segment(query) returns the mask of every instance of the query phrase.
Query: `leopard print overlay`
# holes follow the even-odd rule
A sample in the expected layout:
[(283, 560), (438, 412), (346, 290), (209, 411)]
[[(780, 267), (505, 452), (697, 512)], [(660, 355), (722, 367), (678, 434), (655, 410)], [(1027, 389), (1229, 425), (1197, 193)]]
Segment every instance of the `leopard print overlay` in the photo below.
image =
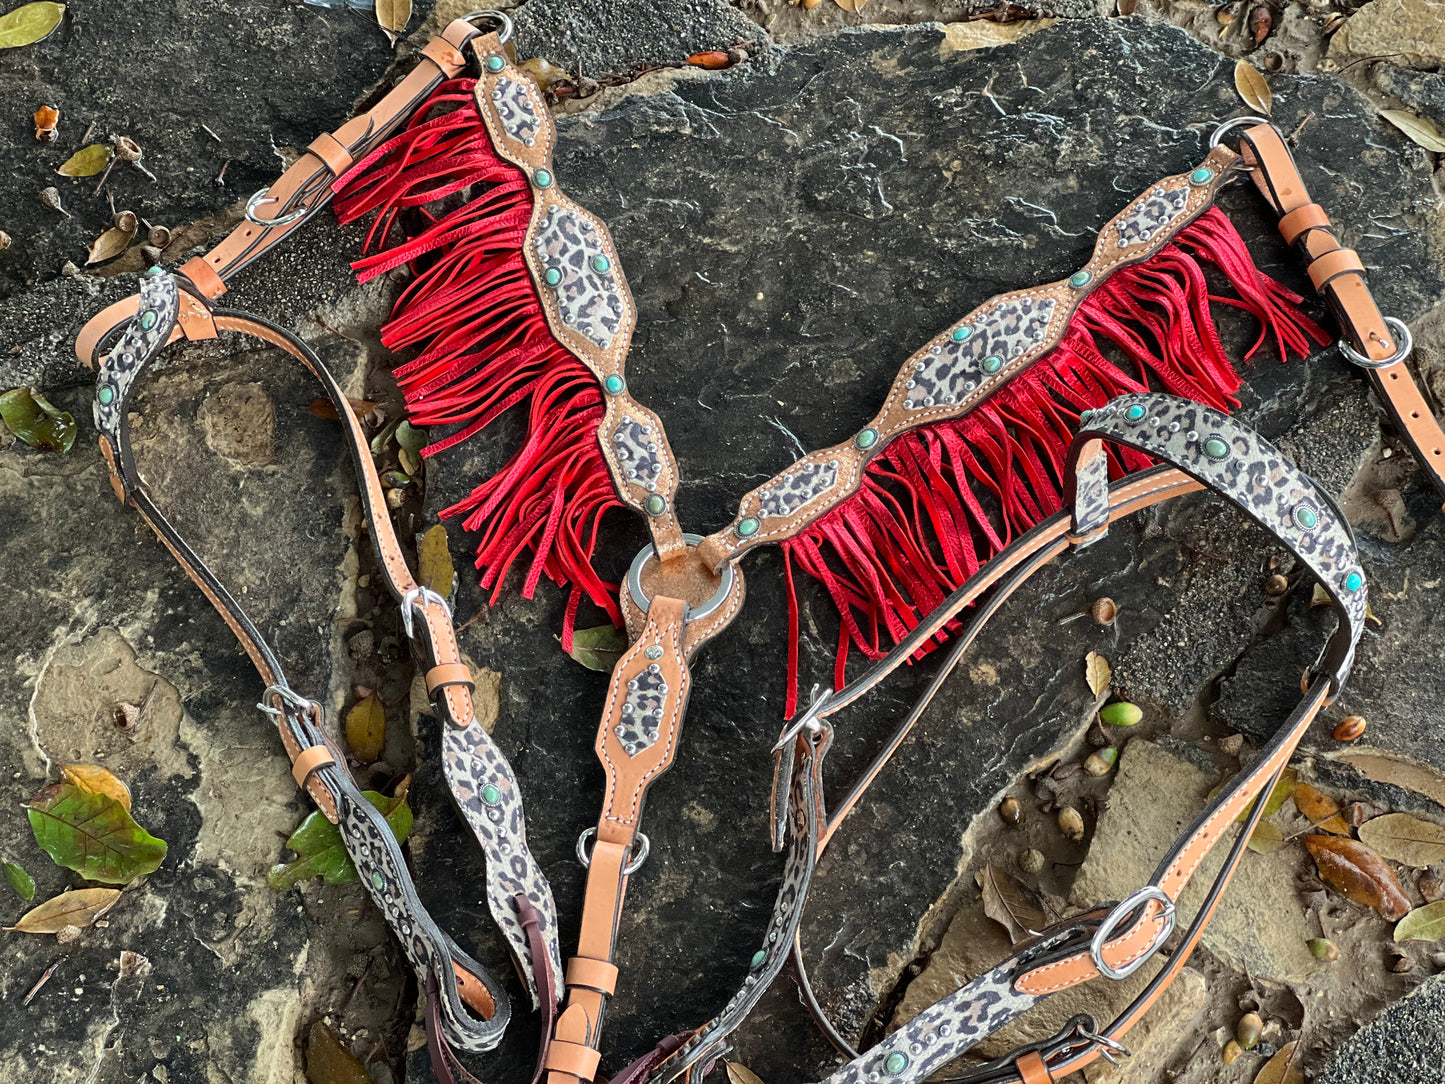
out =
[(498, 1007), (491, 1020), (483, 1021), (472, 1016), (463, 1005), (457, 992), (451, 963), (458, 953), (451, 941), (435, 925), (417, 897), (398, 846), (381, 813), (357, 791), (354, 784), (333, 768), (322, 768), (323, 783), (334, 796), (343, 841), (363, 885), (400, 944), (419, 979), (424, 985), (428, 975), (437, 975), (442, 993), (442, 1023), (450, 1042), (460, 1049), (477, 1052), (493, 1049), (500, 1040), (509, 1017), (505, 992), (480, 966), (463, 958), (464, 965), (483, 981)]
[(650, 1075), (646, 1084), (662, 1084), (687, 1072), (689, 1084), (700, 1084), (720, 1051), (721, 1044), (746, 1018), (783, 969), (795, 939), (814, 868), (820, 827), (818, 802), (822, 757), (827, 745), (827, 737), (797, 766), (789, 791), (788, 816), (791, 838), (782, 881), (764, 941), (741, 987), (720, 1012)]
[(824, 463), (810, 463), (796, 471), (785, 473), (776, 484), (759, 492), (759, 518), (790, 516), (812, 500), (833, 488), (837, 481), (839, 465), (838, 460), (831, 460)]
[(1363, 627), (1368, 595), (1349, 524), (1340, 519), (1313, 481), (1294, 468), (1280, 451), (1252, 430), (1223, 414), (1188, 400), (1160, 394), (1133, 394), (1119, 397), (1088, 415), (1083, 432), (1128, 444), (1175, 465), (1229, 498), (1293, 551), (1340, 604), (1353, 631)]
[(1012, 297), (992, 306), (971, 325), (960, 325), (946, 342), (931, 347), (923, 360), (915, 362), (913, 374), (905, 385), (908, 392), (903, 405), (910, 410), (960, 402), (982, 382), (1029, 350), (1045, 342), (1058, 303), (1052, 298)]
[(1138, 206), (1115, 225), (1121, 248), (1151, 242), (1161, 231), (1168, 230), (1177, 218), (1185, 212), (1188, 201), (1188, 183), (1171, 187), (1160, 185), (1152, 189)]
[(115, 346), (101, 363), (93, 408), (93, 417), (98, 430), (109, 438), (113, 446), (117, 446), (126, 396), (135, 377), (168, 340), (177, 318), (179, 291), (174, 277), (165, 273), (140, 275), (138, 311)]
[(663, 469), (663, 462), (659, 454), (657, 435), (652, 427), (625, 414), (611, 436), (619, 460), (628, 479), (644, 486), (650, 491), (655, 491)]
[(661, 674), (660, 666), (654, 662), (627, 682), (628, 691), (621, 709), (623, 720), (613, 729), (628, 756), (634, 756), (651, 747), (658, 739), (669, 687)]
[(1086, 536), (1109, 524), (1108, 456), (1101, 450), (1082, 461), (1079, 466), (1075, 494), (1072, 531), (1075, 536)]
[[(603, 349), (608, 349), (621, 328), (624, 312), (624, 300), (596, 223), (583, 213), (554, 205), (538, 228), (535, 243), (536, 252), (544, 269), (544, 283), (541, 288), (554, 290), (561, 320), (569, 328), (583, 335)], [(545, 283), (545, 277), (555, 271), (561, 277), (555, 284)], [(598, 271), (599, 261), (605, 261), (606, 271)]]
[[(511, 946), (536, 1004), (540, 989), (528, 941), (516, 911), (515, 898), (523, 894), (538, 911), (553, 977), (564, 975), (560, 954), (556, 908), (550, 886), (528, 847), (520, 789), (508, 762), (480, 724), (462, 728), (447, 726), (442, 735), (442, 764), (453, 798), (485, 853), (489, 911)], [(559, 993), (562, 984), (553, 983)]]
[(534, 146), (542, 125), (540, 113), (545, 107), (533, 96), (531, 82), (503, 76), (497, 79), (491, 92), (491, 98), (496, 108), (496, 112), (507, 135), (529, 147)]

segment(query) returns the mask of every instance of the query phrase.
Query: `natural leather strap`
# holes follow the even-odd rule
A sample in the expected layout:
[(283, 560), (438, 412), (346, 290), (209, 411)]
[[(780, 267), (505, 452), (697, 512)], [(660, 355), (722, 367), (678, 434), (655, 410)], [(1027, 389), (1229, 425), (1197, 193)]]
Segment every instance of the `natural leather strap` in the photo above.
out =
[(293, 777), (301, 788), (306, 788), (311, 774), (324, 765), (335, 763), (335, 758), (328, 747), (324, 745), (317, 745), (302, 751), (294, 758), (292, 768)]
[(468, 664), (457, 662), (436, 665), (426, 671), (425, 680), (429, 696), (435, 694), (437, 690), (455, 685), (464, 686), (470, 691), (475, 691), (475, 684)]
[(1053, 1084), (1054, 1078), (1040, 1055), (1035, 1051), (1030, 1051), (1017, 1058), (1017, 1067), (1023, 1084)]
[(618, 968), (609, 961), (574, 956), (568, 960), (566, 971), (566, 985), (570, 987), (575, 986), (583, 986), (608, 996), (615, 992)]
[(1396, 426), (1436, 489), (1445, 496), (1445, 434), (1407, 367), (1395, 337), (1375, 303), (1358, 256), (1338, 241), (1323, 210), (1312, 201), (1281, 133), (1265, 121), (1242, 130), (1242, 154), (1258, 190), (1281, 218), (1280, 231), (1304, 259), (1309, 276), (1339, 323), (1343, 338), (1360, 354), (1378, 364), (1400, 355), (1395, 362), (1365, 370)]

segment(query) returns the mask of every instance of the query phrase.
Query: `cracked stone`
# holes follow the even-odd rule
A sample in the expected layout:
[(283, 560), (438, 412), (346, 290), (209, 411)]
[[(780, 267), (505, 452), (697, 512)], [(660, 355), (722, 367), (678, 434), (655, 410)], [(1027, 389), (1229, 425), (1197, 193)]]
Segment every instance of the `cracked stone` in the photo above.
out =
[(273, 462), (275, 454), (275, 406), (261, 385), (256, 383), (232, 383), (224, 386), (203, 401), (198, 412), (208, 445), (214, 451), (239, 467), (261, 467)]
[(1328, 52), (1329, 60), (1341, 65), (1356, 59), (1380, 57), (1398, 61), (1408, 66), (1428, 68), (1445, 60), (1445, 4), (1438, 0), (1374, 0), (1358, 11), (1333, 35)]

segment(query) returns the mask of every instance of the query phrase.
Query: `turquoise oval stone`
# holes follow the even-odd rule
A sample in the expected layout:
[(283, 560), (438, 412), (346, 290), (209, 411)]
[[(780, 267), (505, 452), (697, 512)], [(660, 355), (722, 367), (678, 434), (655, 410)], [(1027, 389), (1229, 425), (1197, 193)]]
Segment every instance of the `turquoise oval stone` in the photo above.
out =
[(622, 377), (614, 374), (607, 377), (604, 381), (604, 387), (607, 392), (614, 395), (621, 393), (625, 386), (625, 382)]
[(592, 258), (591, 263), (593, 270), (599, 273), (605, 273), (609, 271), (611, 267), (610, 261), (608, 257), (604, 255), (597, 255)]
[(767, 955), (766, 950), (759, 949), (752, 957), (750, 965), (750, 969), (754, 970), (761, 966), (766, 961)]
[(157, 314), (153, 311), (146, 311), (140, 315), (140, 324), (143, 329), (148, 330), (154, 327), (158, 319)]
[(498, 788), (494, 785), (489, 784), (483, 788), (481, 797), (486, 805), (497, 805), (500, 801), (501, 794)]
[(663, 514), (667, 509), (667, 500), (660, 495), (654, 494), (647, 498), (645, 505), (645, 509), (648, 514), (655, 516)]
[(497, 73), (502, 71), (506, 67), (506, 62), (503, 57), (496, 55), (492, 55), (487, 58), (486, 63), (487, 70), (492, 73)]
[(909, 1066), (909, 1060), (907, 1056), (901, 1052), (894, 1052), (888, 1056), (884, 1063), (884, 1067), (887, 1072), (895, 1075), (904, 1071)]
[(114, 390), (109, 386), (101, 386), (97, 392), (97, 398), (102, 405), (109, 405), (114, 399)]
[(855, 438), (854, 444), (861, 449), (867, 449), (873, 446), (878, 441), (878, 430), (871, 428), (867, 428), (859, 433)]
[(1302, 528), (1308, 530), (1314, 529), (1318, 523), (1318, 513), (1310, 507), (1301, 505), (1295, 509), (1294, 518), (1297, 524)]
[(1356, 591), (1363, 585), (1363, 579), (1360, 573), (1356, 572), (1352, 572), (1347, 578), (1345, 584), (1346, 588), (1351, 591)]
[(1227, 457), (1229, 453), (1229, 448), (1225, 441), (1218, 437), (1210, 437), (1205, 443), (1203, 448), (1205, 455), (1214, 460), (1221, 460)]
[(745, 538), (754, 535), (760, 529), (760, 521), (755, 517), (749, 516), (742, 519), (738, 524), (736, 528), (738, 535)]
[(554, 268), (547, 268), (543, 277), (547, 285), (555, 287), (560, 284), (563, 276), (561, 270)]
[(537, 169), (533, 176), (533, 180), (536, 185), (541, 188), (547, 188), (551, 186), (553, 182), (553, 176), (548, 169)]
[(983, 359), (983, 367), (986, 372), (993, 373), (998, 371), (1003, 366), (1003, 360), (1001, 356), (997, 355), (989, 355)]
[(1081, 270), (1071, 275), (1068, 281), (1070, 286), (1076, 288), (1080, 288), (1092, 281), (1093, 277), (1091, 272), (1085, 270)]
[(967, 340), (972, 334), (972, 328), (967, 326), (962, 326), (953, 330), (951, 338), (955, 341), (961, 342)]
[(163, 268), (159, 265), (153, 265), (145, 270), (144, 275), (148, 277), (154, 277), (163, 273)]
[(1205, 167), (1201, 167), (1194, 170), (1189, 176), (1190, 183), (1196, 186), (1201, 186), (1209, 183), (1214, 178), (1214, 171)]
[(1137, 421), (1142, 419), (1146, 413), (1145, 408), (1139, 405), (1133, 405), (1127, 409), (1125, 416), (1128, 421)]
[(373, 871), (371, 877), (373, 885), (376, 889), (381, 890), (385, 888), (385, 879), (380, 871)]

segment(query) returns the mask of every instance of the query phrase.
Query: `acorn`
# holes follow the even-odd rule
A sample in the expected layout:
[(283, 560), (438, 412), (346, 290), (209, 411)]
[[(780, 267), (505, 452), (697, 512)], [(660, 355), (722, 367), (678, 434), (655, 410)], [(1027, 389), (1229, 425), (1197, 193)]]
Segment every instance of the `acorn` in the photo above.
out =
[(1236, 1037), (1239, 1047), (1243, 1050), (1251, 1050), (1258, 1044), (1263, 1026), (1263, 1020), (1257, 1012), (1248, 1012), (1240, 1020), (1236, 1029)]
[(1225, 1044), (1222, 1054), (1224, 1064), (1229, 1065), (1241, 1055), (1243, 1051), (1240, 1043), (1234, 1040), (1231, 1040)]
[(1143, 719), (1143, 712), (1137, 705), (1124, 701), (1119, 701), (1105, 706), (1099, 713), (1100, 720), (1107, 725), (1121, 727), (1129, 727), (1137, 724)]
[(115, 213), (113, 220), (114, 227), (126, 233), (134, 233), (138, 226), (138, 217), (133, 211), (126, 210)]
[(1037, 849), (1029, 848), (1019, 854), (1018, 863), (1020, 869), (1027, 873), (1035, 874), (1042, 870), (1045, 860), (1044, 855)]
[(1274, 574), (1266, 581), (1264, 589), (1266, 594), (1272, 596), (1279, 596), (1285, 594), (1289, 588), (1289, 583), (1287, 577), (1279, 574)]
[(1113, 624), (1116, 619), (1118, 610), (1116, 604), (1112, 598), (1102, 597), (1093, 602), (1089, 609), (1090, 615), (1097, 624), (1107, 627)]
[(1017, 827), (1022, 821), (1022, 807), (1020, 802), (1012, 796), (1007, 796), (999, 803), (998, 812), (1003, 822), (1011, 827)]
[(163, 249), (171, 242), (171, 230), (167, 227), (160, 225), (154, 225), (149, 227), (148, 234), (148, 240), (150, 244)]
[(1073, 806), (1063, 806), (1058, 810), (1057, 821), (1059, 829), (1066, 838), (1075, 843), (1083, 841), (1085, 828), (1081, 814)]
[(10, 235), (2, 230), (0, 230), (0, 252), (10, 247), (12, 243), (12, 239)]
[(1406, 974), (1412, 969), (1411, 959), (1398, 949), (1392, 948), (1387, 951), (1386, 958), (1387, 965), (1390, 971), (1397, 974)]
[(1117, 761), (1118, 753), (1117, 748), (1111, 746), (1099, 750), (1091, 754), (1084, 762), (1084, 769), (1089, 775), (1097, 777), (1105, 775), (1112, 769)]
[(1367, 723), (1364, 717), (1357, 715), (1346, 716), (1334, 729), (1332, 735), (1335, 740), (1342, 742), (1349, 742), (1358, 739), (1365, 731)]
[(1339, 950), (1329, 938), (1322, 937), (1309, 940), (1306, 945), (1314, 958), (1330, 962), (1337, 960), (1339, 956)]

